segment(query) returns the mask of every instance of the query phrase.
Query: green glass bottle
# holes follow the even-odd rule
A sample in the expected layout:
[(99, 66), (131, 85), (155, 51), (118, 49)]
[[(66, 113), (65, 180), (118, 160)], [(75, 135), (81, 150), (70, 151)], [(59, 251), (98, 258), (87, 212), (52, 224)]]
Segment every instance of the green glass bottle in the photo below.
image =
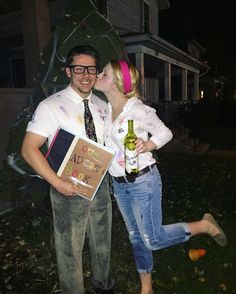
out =
[(125, 163), (125, 171), (126, 175), (136, 175), (138, 172), (139, 171), (138, 166), (138, 156), (135, 142), (137, 138), (136, 134), (134, 132), (134, 127), (133, 120), (128, 120), (128, 132), (125, 137), (124, 139)]

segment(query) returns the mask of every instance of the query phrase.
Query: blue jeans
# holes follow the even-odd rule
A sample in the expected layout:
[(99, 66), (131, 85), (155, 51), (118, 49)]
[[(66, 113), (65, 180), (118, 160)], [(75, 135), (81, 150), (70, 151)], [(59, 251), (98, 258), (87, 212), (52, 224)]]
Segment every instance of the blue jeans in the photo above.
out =
[(179, 223), (167, 225), (162, 225), (162, 211), (161, 207), (162, 193), (162, 181), (157, 167), (155, 166), (147, 173), (136, 178), (135, 182), (118, 183), (113, 177), (114, 191), (114, 195), (126, 225), (129, 234), (129, 238), (132, 245), (137, 271), (140, 273), (148, 273), (152, 271), (153, 265), (153, 260), (152, 251), (157, 250), (187, 241), (190, 237), (190, 233), (186, 223)]
[(110, 289), (114, 287), (114, 282), (111, 278), (110, 273), (111, 228), (112, 214), (111, 200), (108, 191), (108, 183), (106, 176), (92, 202), (79, 196), (64, 196), (52, 188), (50, 192), (53, 212), (54, 224), (54, 229), (55, 247), (57, 259), (59, 278), (63, 294), (84, 294), (84, 289), (82, 259), (82, 253), (86, 232), (89, 239), (91, 262), (93, 277), (92, 281), (94, 288)]

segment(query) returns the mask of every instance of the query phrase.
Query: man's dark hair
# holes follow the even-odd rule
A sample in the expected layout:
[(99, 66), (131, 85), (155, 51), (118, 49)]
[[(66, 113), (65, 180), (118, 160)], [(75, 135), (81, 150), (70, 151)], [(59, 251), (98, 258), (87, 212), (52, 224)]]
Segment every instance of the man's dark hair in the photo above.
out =
[(93, 47), (89, 45), (83, 45), (85, 46), (80, 45), (82, 46), (77, 46), (72, 48), (69, 52), (67, 56), (66, 63), (67, 68), (69, 66), (70, 66), (73, 61), (74, 56), (76, 56), (82, 54), (88, 55), (93, 57), (95, 59), (96, 65), (98, 68), (99, 66), (99, 55), (96, 49)]

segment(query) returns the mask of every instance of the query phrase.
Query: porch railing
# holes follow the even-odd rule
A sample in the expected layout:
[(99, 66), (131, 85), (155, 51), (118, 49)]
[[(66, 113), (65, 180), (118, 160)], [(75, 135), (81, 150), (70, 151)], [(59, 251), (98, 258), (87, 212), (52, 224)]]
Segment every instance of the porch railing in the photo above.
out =
[(156, 109), (157, 113), (159, 117), (172, 131), (174, 135), (174, 138), (191, 148), (195, 151), (197, 150), (198, 139), (195, 132), (193, 128), (188, 127), (185, 123), (185, 118), (191, 114), (191, 107), (194, 103), (192, 102), (183, 103), (182, 101), (159, 101), (154, 104), (152, 102), (151, 106)]

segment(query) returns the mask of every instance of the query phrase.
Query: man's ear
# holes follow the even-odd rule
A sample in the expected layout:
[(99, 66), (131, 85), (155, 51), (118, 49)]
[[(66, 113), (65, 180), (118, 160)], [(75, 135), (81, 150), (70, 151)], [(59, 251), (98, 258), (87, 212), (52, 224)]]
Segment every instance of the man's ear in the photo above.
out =
[(69, 67), (66, 67), (65, 72), (66, 70), (66, 74), (68, 78), (71, 78), (71, 71)]

